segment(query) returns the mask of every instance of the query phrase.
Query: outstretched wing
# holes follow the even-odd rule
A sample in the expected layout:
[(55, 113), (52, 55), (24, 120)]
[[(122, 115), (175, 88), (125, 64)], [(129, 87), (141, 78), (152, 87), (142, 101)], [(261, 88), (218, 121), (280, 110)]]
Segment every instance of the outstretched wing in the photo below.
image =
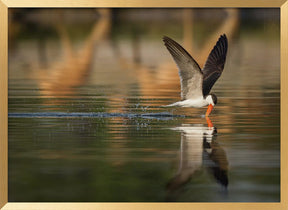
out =
[(197, 98), (203, 96), (202, 89), (203, 75), (199, 66), (195, 60), (192, 57), (182, 46), (175, 41), (168, 37), (164, 36), (163, 39), (165, 45), (172, 56), (178, 67), (181, 85), (181, 96), (182, 100), (189, 99)]
[(228, 47), (228, 43), (227, 38), (225, 34), (224, 34), (222, 35), (221, 35), (216, 44), (210, 53), (202, 71), (203, 73), (203, 94), (204, 96), (208, 95), (210, 91), (214, 84), (221, 75), (223, 71)]

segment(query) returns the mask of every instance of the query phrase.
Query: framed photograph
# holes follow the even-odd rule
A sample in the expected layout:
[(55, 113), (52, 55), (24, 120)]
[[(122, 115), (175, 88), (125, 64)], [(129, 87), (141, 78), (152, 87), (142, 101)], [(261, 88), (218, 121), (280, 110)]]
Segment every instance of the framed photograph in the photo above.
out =
[(226, 1), (174, 1), (95, 1), (32, 1), (0, 0), (0, 7), (0, 170), (0, 208), (4, 210), (27, 209), (192, 209), (287, 209), (287, 134), (288, 28), (288, 0)]

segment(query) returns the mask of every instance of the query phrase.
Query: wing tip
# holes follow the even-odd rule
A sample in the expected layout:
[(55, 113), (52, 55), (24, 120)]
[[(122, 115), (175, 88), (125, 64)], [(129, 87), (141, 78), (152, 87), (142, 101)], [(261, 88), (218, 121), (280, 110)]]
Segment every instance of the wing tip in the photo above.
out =
[(169, 46), (169, 41), (171, 44), (172, 40), (171, 42), (172, 39), (165, 35), (162, 37), (162, 41), (163, 41), (165, 46), (168, 48)]
[(219, 36), (222, 37), (226, 39), (227, 39), (227, 37), (225, 33), (224, 33), (221, 35)]
[(162, 39), (166, 47), (167, 46), (168, 47), (170, 45), (175, 45), (175, 41), (171, 38), (165, 35), (162, 37)]
[(167, 36), (165, 34), (162, 38), (163, 42), (165, 43), (170, 40), (172, 39)]
[(164, 40), (170, 37), (167, 37), (169, 36), (164, 35), (163, 34), (162, 40)]
[(227, 57), (226, 56), (228, 48), (228, 41), (227, 37), (225, 33), (221, 34), (215, 45), (211, 51), (210, 54), (214, 52), (215, 53), (219, 53), (218, 57), (220, 55)]
[(217, 42), (224, 42), (227, 46), (228, 44), (228, 39), (225, 33), (224, 33), (221, 35), (220, 36)]
[(187, 58), (191, 58), (191, 55), (177, 42), (171, 38), (167, 36), (163, 36), (163, 40), (164, 44), (170, 53), (173, 57), (173, 58), (181, 56), (182, 58), (187, 57)]

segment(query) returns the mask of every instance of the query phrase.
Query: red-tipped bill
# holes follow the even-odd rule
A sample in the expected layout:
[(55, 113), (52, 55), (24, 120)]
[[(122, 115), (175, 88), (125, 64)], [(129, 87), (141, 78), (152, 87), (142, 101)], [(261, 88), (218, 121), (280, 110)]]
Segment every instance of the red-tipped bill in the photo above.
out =
[(210, 104), (209, 105), (206, 112), (205, 116), (209, 116), (209, 115), (211, 112), (213, 108), (213, 106), (214, 105)]
[(209, 128), (213, 127), (213, 123), (212, 122), (208, 116), (206, 116), (206, 121), (208, 125), (208, 127), (211, 127)]

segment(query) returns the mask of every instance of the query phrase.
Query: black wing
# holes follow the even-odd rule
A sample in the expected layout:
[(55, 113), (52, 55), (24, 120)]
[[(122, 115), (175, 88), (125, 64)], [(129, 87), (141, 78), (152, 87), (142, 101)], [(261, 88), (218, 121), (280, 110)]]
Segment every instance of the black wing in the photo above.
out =
[(179, 71), (180, 78), (181, 84), (181, 97), (183, 100), (186, 99), (190, 99), (202, 97), (203, 92), (202, 89), (203, 75), (201, 70), (199, 66), (195, 60), (192, 57), (182, 46), (175, 41), (168, 37), (164, 36), (163, 39), (165, 45), (172, 56), (178, 67)]
[(214, 84), (221, 75), (223, 71), (228, 47), (228, 43), (227, 38), (225, 34), (221, 35), (216, 44), (210, 53), (202, 71), (203, 73), (203, 87), (202, 85), (203, 90), (203, 94), (204, 96), (208, 95), (210, 91)]

